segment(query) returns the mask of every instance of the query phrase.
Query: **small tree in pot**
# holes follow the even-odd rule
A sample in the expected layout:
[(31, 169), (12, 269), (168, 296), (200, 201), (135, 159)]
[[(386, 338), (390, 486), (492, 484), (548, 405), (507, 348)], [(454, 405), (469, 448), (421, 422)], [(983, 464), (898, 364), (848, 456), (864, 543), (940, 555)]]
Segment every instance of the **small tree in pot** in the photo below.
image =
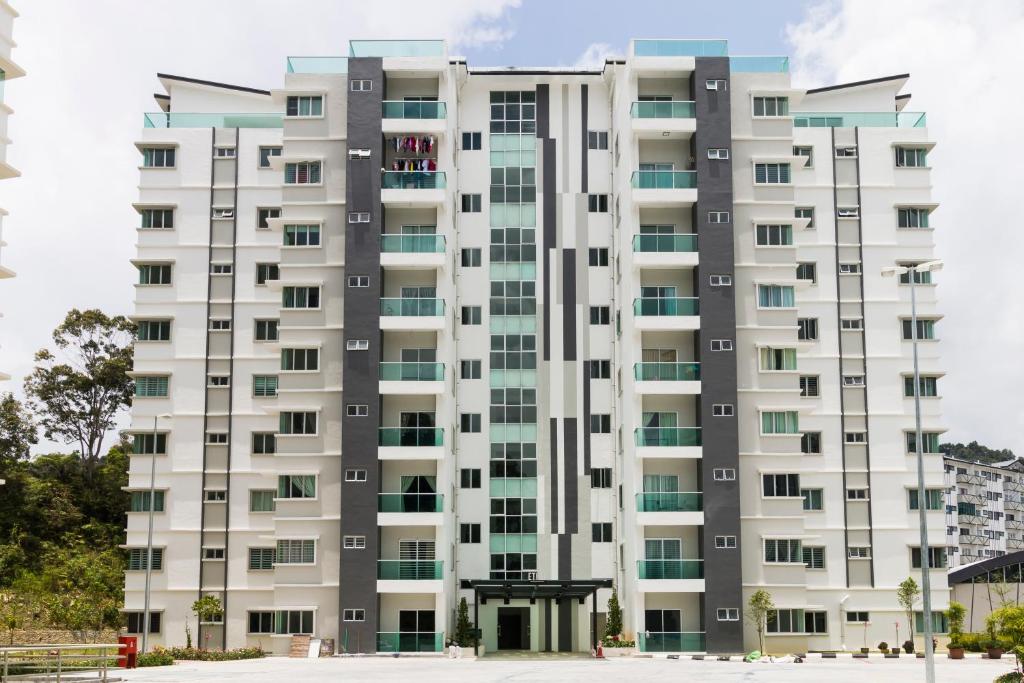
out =
[[(913, 577), (909, 577), (899, 585), (897, 592), (897, 600), (907, 615), (909, 630), (909, 641), (913, 644), (914, 634), (914, 606), (921, 594), (921, 591)], [(930, 615), (922, 615), (922, 618), (930, 618)]]
[(962, 640), (963, 632), (962, 630), (966, 613), (966, 609), (964, 605), (955, 601), (951, 601), (947, 610), (946, 614), (949, 625), (949, 642), (947, 646), (949, 659), (963, 659), (964, 655), (964, 645)]

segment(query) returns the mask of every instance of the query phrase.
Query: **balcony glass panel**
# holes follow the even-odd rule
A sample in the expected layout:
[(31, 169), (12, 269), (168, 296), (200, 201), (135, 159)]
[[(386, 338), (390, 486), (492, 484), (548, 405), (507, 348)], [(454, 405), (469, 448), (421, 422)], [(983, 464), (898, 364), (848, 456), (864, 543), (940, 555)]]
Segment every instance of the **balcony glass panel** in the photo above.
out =
[(442, 57), (446, 54), (445, 40), (349, 40), (349, 57)]
[(690, 428), (668, 427), (643, 427), (635, 429), (635, 445), (641, 447), (681, 447), (700, 446), (702, 442), (700, 428), (694, 427)]
[(926, 114), (922, 112), (845, 112), (792, 112), (793, 122), (794, 127), (901, 127), (926, 127)]
[(446, 241), (444, 235), (430, 234), (386, 234), (381, 236), (380, 244), (382, 253), (444, 253), (446, 245)]
[(266, 113), (195, 113), (158, 112), (144, 114), (144, 128), (283, 128), (283, 118), (282, 114)]
[(378, 579), (385, 580), (437, 580), (442, 578), (442, 560), (378, 560)]
[(687, 189), (696, 187), (696, 171), (644, 170), (633, 171), (631, 182), (633, 188), (642, 189)]
[(694, 297), (642, 297), (634, 300), (634, 314), (640, 316), (691, 316), (699, 314), (699, 307), (698, 298)]
[(379, 379), (383, 381), (442, 381), (444, 377), (444, 364), (431, 362), (381, 362), (379, 369)]
[(440, 428), (428, 427), (381, 427), (379, 431), (378, 446), (389, 447), (439, 447), (443, 445), (444, 430)]
[(702, 492), (643, 492), (636, 495), (638, 512), (697, 512), (702, 511)]
[(340, 56), (288, 56), (287, 61), (287, 73), (337, 74), (344, 74), (348, 72), (347, 58)]
[(695, 103), (691, 101), (638, 101), (631, 104), (631, 117), (643, 119), (695, 118)]
[(446, 103), (437, 101), (382, 101), (382, 117), (388, 119), (446, 119)]
[(379, 493), (378, 498), (378, 512), (399, 513), (443, 512), (443, 494), (433, 493)]
[(385, 316), (444, 316), (444, 300), (433, 298), (381, 298), (380, 303), (380, 315)]
[(690, 632), (686, 633), (676, 632), (640, 632), (638, 636), (640, 652), (705, 652), (705, 634), (701, 632)]
[(377, 632), (377, 652), (442, 652), (442, 632), (433, 633), (419, 632)]
[(446, 177), (444, 172), (430, 171), (384, 171), (382, 175), (382, 189), (444, 189), (446, 185)]
[(662, 560), (638, 560), (638, 579), (704, 579), (704, 569), (703, 560), (689, 559), (666, 559)]
[(713, 56), (728, 56), (728, 44), (726, 40), (704, 40), (640, 39), (634, 41), (634, 55), (640, 57)]
[(634, 364), (634, 373), (636, 381), (700, 381), (700, 364), (689, 362), (641, 362)]
[(697, 234), (642, 234), (633, 236), (633, 251), (641, 253), (670, 253), (697, 252)]
[(789, 71), (789, 58), (786, 56), (730, 56), (730, 70), (734, 72), (765, 73), (785, 73)]

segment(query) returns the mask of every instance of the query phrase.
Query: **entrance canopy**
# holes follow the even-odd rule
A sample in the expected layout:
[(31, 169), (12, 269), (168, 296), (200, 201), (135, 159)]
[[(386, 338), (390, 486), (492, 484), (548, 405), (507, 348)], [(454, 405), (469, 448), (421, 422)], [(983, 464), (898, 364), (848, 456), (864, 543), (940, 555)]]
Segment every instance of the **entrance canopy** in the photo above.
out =
[(475, 594), (484, 600), (491, 599), (573, 599), (582, 600), (596, 593), (599, 588), (611, 588), (613, 584), (612, 579), (568, 580), (464, 580), (459, 585), (463, 589), (473, 590)]

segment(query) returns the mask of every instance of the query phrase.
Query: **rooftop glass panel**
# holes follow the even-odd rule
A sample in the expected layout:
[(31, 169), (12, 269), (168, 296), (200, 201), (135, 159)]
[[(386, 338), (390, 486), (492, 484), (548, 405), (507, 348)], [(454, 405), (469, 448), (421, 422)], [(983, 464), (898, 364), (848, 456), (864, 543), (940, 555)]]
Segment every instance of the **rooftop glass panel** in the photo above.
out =
[(785, 56), (730, 56), (730, 70), (734, 72), (784, 73), (789, 72), (789, 58)]
[(634, 55), (640, 57), (719, 56), (728, 56), (728, 45), (726, 40), (688, 40), (666, 39), (640, 39), (634, 41)]
[(908, 127), (926, 127), (926, 114), (922, 112), (791, 112), (794, 127), (895, 127), (899, 128)]
[(446, 53), (444, 40), (350, 40), (349, 57), (444, 57)]
[(283, 128), (283, 114), (273, 113), (197, 113), (157, 112), (144, 114), (144, 128), (207, 128), (211, 127), (224, 128)]
[(287, 73), (314, 74), (343, 74), (348, 72), (347, 57), (337, 56), (288, 56), (287, 61)]

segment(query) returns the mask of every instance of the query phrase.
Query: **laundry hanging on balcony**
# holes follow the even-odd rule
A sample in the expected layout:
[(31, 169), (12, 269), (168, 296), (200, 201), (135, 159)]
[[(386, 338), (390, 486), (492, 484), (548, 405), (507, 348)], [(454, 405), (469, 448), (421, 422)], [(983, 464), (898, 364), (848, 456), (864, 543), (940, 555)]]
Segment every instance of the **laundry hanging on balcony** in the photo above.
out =
[(398, 159), (393, 161), (390, 170), (395, 171), (437, 171), (437, 163), (435, 159)]
[(435, 136), (429, 136), (418, 137), (414, 136), (400, 136), (396, 137), (388, 138), (388, 145), (396, 152), (400, 152), (420, 154), (428, 154), (433, 153), (435, 146)]

